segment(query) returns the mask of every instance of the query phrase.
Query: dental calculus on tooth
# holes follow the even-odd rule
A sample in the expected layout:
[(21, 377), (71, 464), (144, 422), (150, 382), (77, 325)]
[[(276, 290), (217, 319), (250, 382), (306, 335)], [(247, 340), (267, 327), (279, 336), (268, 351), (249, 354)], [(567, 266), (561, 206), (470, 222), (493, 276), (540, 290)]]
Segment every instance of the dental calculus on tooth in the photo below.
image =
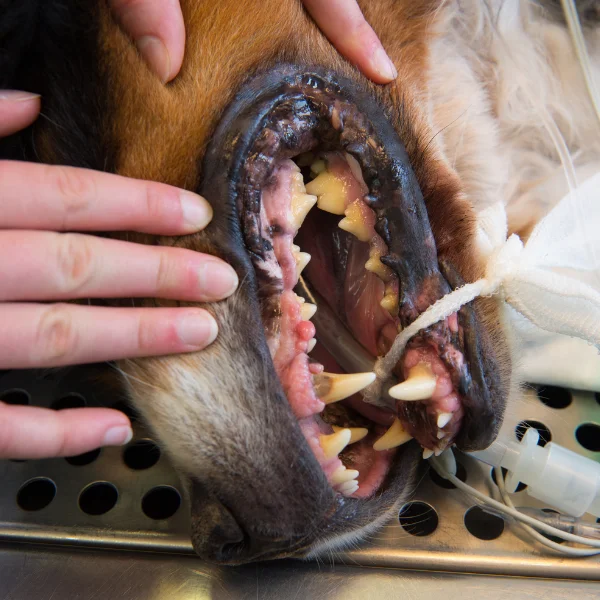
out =
[(348, 374), (340, 374), (324, 372), (313, 376), (313, 384), (317, 397), (326, 404), (330, 404), (344, 399), (349, 397), (363, 389), (375, 381), (376, 377), (375, 373), (371, 372)]
[(317, 196), (317, 205), (319, 209), (337, 215), (343, 215), (346, 207), (346, 185), (342, 180), (332, 173), (326, 170), (325, 163), (322, 160), (323, 168), (319, 173), (316, 178), (306, 185), (306, 191), (310, 194)]
[(406, 431), (398, 418), (396, 418), (393, 423), (383, 436), (376, 441), (373, 446), (374, 450), (381, 451), (391, 449), (401, 445), (411, 440), (412, 436)]
[(345, 218), (339, 222), (338, 227), (347, 232), (353, 235), (362, 242), (367, 242), (371, 239), (372, 235), (371, 231), (364, 221), (360, 208), (356, 202), (349, 206), (344, 212)]
[(405, 381), (390, 388), (389, 395), (395, 399), (405, 401), (417, 401), (429, 399), (435, 390), (437, 378), (427, 363), (419, 363), (410, 369), (407, 377)]

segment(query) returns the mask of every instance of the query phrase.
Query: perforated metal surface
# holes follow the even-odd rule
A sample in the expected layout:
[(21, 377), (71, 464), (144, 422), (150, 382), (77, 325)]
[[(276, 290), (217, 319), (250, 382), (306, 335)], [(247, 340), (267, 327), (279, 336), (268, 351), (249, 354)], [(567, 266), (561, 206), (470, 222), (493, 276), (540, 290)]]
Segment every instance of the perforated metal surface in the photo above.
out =
[[(99, 549), (121, 549), (192, 554), (188, 525), (189, 508), (176, 475), (140, 423), (135, 421), (135, 439), (125, 448), (106, 448), (84, 457), (20, 462), (0, 461), (0, 544), (26, 541), (67, 545), (82, 545)], [(551, 554), (517, 535), (510, 525), (473, 508), (473, 502), (455, 489), (444, 487), (429, 473), (422, 482), (412, 503), (406, 506), (399, 520), (392, 521), (383, 531), (359, 548), (335, 557), (337, 561), (368, 566), (408, 568), (422, 570), (600, 580), (600, 559), (573, 559)], [(595, 394), (552, 390), (538, 394), (549, 398), (544, 404), (532, 388), (520, 404), (507, 413), (502, 434), (515, 436), (520, 422), (534, 421), (546, 427), (553, 441), (600, 461), (600, 404)], [(0, 398), (14, 402), (25, 401), (41, 406), (112, 406), (123, 401), (103, 383), (101, 367), (87, 367), (54, 372), (0, 372)], [(490, 469), (467, 456), (459, 455), (467, 482), (478, 489), (494, 493), (495, 489), (489, 475)], [(541, 506), (521, 490), (512, 497), (517, 506)]]

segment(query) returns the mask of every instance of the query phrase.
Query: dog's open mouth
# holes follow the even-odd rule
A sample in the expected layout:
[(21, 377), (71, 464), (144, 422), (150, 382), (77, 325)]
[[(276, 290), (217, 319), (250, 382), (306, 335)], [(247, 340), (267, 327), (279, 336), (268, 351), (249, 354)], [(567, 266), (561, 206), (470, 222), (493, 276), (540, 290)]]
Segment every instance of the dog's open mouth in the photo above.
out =
[[(462, 310), (412, 338), (394, 372), (399, 382), (377, 406), (365, 402), (359, 392), (375, 380), (371, 368), (377, 356), (386, 355), (398, 333), (451, 288), (439, 270), (437, 252), (422, 196), (401, 142), (374, 100), (356, 89), (351, 96), (330, 78), (290, 68), (250, 86), (221, 124), (216, 134), (225, 138), (215, 165), (226, 168), (228, 197), (235, 200), (231, 217), (239, 219), (242, 235), (257, 278), (258, 294), (269, 352), (284, 393), (306, 439), (332, 487), (342, 495), (366, 499), (383, 487), (398, 448), (413, 438), (424, 448), (424, 456), (438, 453), (454, 442), (466, 447), (486, 447), (495, 431), (496, 419), (479, 359), (478, 335), (472, 312)], [(327, 320), (316, 318), (316, 310), (327, 312)], [(314, 304), (311, 289), (319, 297), (319, 308)]]

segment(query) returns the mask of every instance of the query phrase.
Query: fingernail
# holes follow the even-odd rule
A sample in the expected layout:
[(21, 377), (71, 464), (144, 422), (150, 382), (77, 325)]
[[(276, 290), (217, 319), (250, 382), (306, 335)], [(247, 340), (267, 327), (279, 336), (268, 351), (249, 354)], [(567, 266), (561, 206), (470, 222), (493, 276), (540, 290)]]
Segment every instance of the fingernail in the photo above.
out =
[(120, 446), (126, 444), (131, 440), (133, 436), (133, 432), (130, 426), (118, 426), (112, 428), (107, 431), (104, 437), (102, 445), (107, 446)]
[(207, 313), (206, 312), (189, 314), (179, 319), (176, 325), (177, 334), (181, 342), (189, 346), (201, 348), (209, 345), (215, 340), (218, 333), (218, 327), (216, 322), (212, 316)]
[(22, 91), (12, 90), (4, 90), (0, 92), (0, 101), (17, 102), (25, 102), (34, 100), (40, 98), (40, 94), (31, 93)]
[(234, 269), (225, 263), (209, 260), (202, 264), (198, 270), (198, 279), (200, 288), (205, 296), (216, 299), (221, 299), (230, 296), (236, 289), (238, 285), (238, 277)]
[(188, 192), (182, 192), (180, 198), (183, 216), (186, 223), (192, 231), (197, 231), (202, 229), (211, 221), (213, 214), (211, 205), (201, 196)]
[(385, 51), (383, 47), (378, 47), (373, 54), (371, 61), (374, 68), (379, 72), (381, 76), (389, 80), (392, 80), (396, 78), (398, 74), (396, 69), (393, 63)]
[(159, 77), (164, 84), (169, 80), (171, 68), (171, 63), (169, 54), (167, 49), (163, 42), (158, 38), (153, 36), (144, 36), (136, 41), (138, 49), (149, 66)]

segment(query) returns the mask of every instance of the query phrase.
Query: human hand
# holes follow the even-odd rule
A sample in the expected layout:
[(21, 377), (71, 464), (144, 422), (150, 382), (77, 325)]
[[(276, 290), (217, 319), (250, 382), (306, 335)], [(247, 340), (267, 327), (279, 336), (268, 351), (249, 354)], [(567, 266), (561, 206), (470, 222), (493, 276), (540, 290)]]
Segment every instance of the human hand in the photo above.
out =
[[(185, 29), (179, 0), (110, 0), (112, 8), (123, 27), (133, 39), (142, 55), (152, 70), (165, 82), (171, 81), (178, 73), (182, 65), (185, 41)], [(386, 53), (377, 36), (365, 19), (356, 0), (303, 0), (303, 4), (322, 31), (341, 54), (376, 83), (388, 83), (397, 76), (396, 69)]]
[[(238, 284), (234, 269), (215, 257), (180, 248), (148, 246), (86, 235), (60, 232), (128, 230), (165, 235), (190, 234), (203, 228), (212, 218), (212, 209), (203, 198), (167, 185), (131, 179), (88, 170), (0, 160), (0, 369), (44, 367), (144, 356), (197, 351), (211, 343), (217, 335), (217, 325), (211, 314), (199, 308), (110, 308), (46, 302), (85, 298), (154, 297), (194, 302), (219, 300), (232, 294)], [(132, 435), (126, 415), (111, 409), (72, 409), (57, 412), (39, 408), (0, 404), (0, 457), (31, 458), (80, 454), (99, 446), (125, 444)], [(40, 101), (36, 95), (0, 90), (0, 137), (30, 124), (38, 116)]]

